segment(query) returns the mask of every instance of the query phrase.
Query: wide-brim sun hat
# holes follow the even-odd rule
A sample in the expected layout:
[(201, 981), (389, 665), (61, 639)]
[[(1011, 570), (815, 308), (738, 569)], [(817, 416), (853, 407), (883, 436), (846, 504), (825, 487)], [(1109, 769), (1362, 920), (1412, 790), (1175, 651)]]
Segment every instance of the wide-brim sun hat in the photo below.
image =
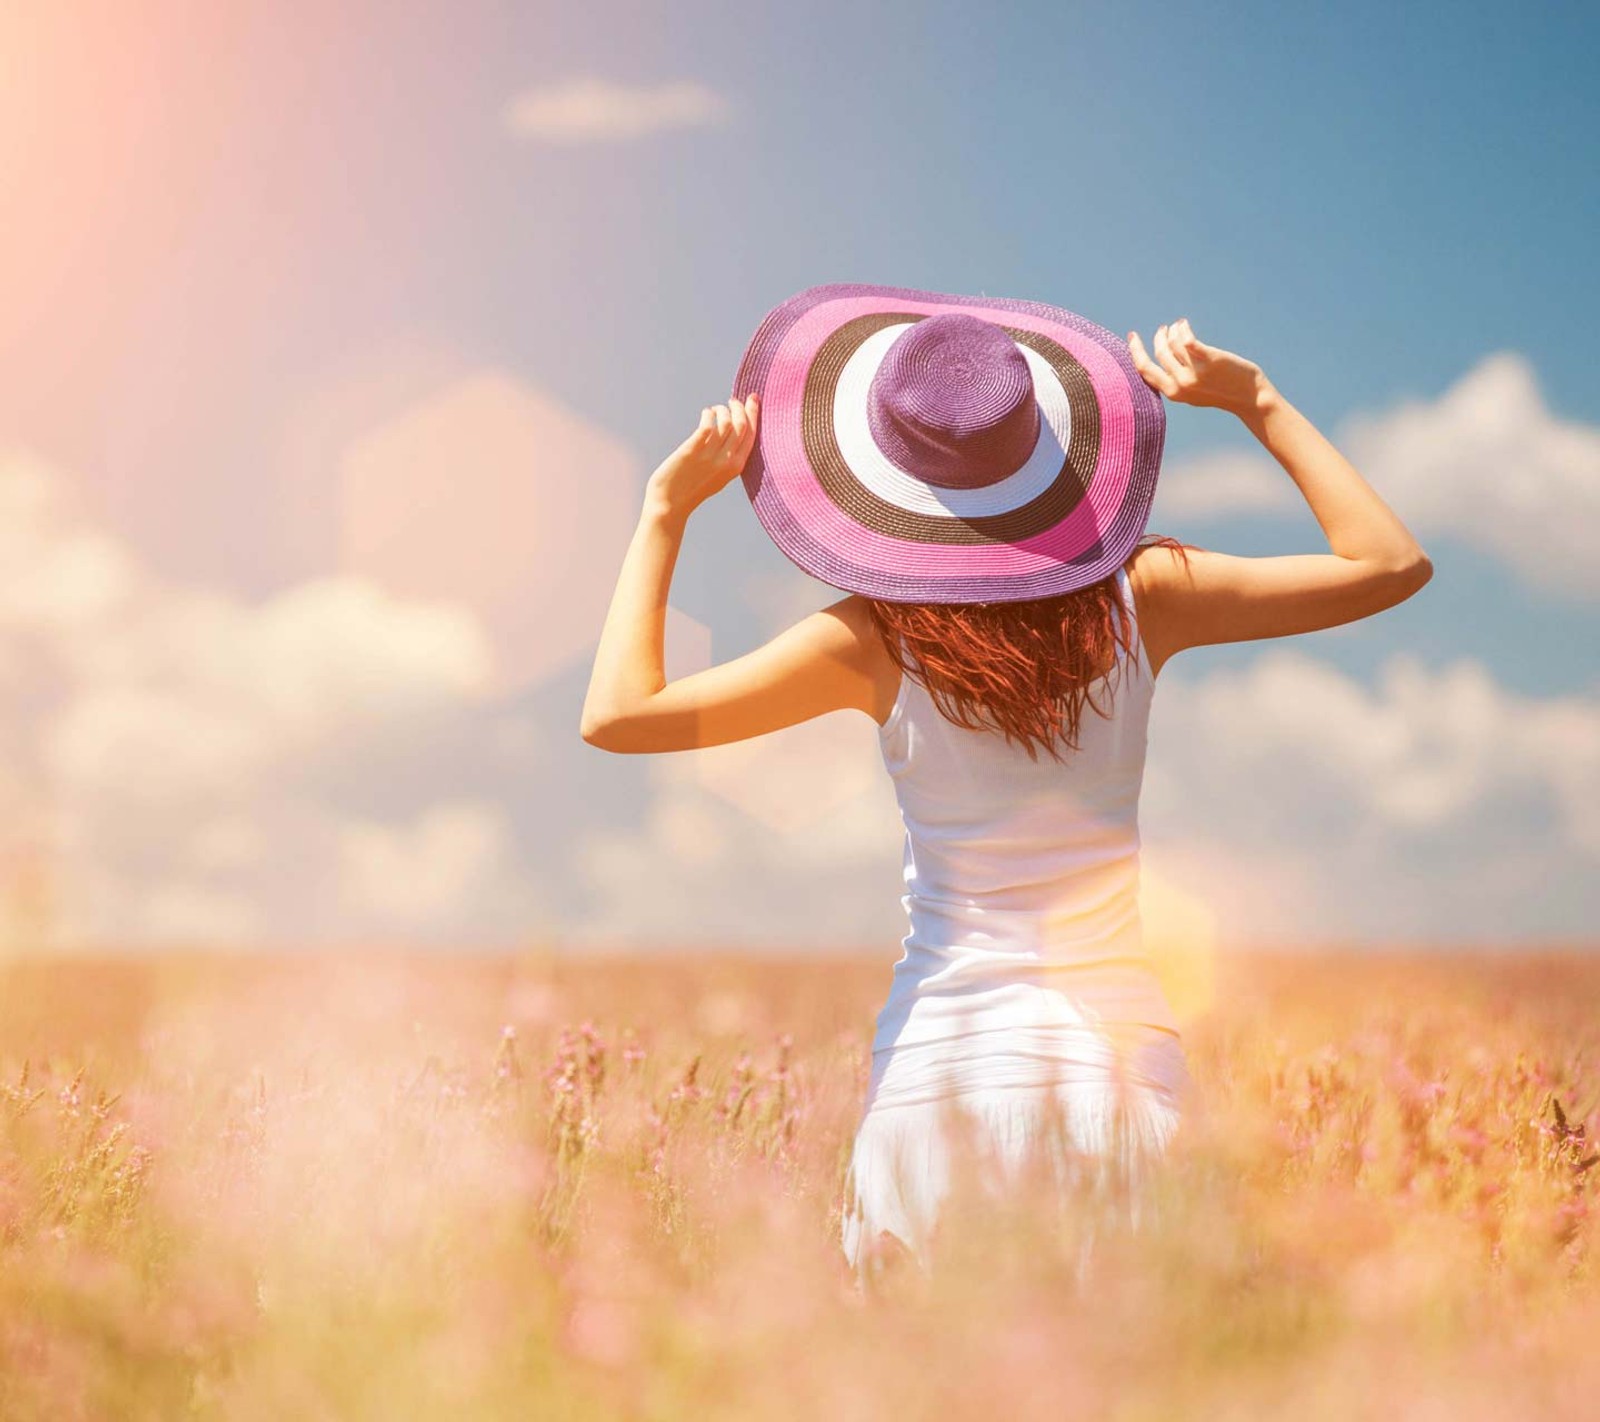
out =
[(1040, 302), (838, 282), (809, 288), (776, 305), (762, 320), (739, 365), (733, 395), (759, 394), (758, 438), (741, 477), (761, 526), (793, 563), (828, 586), (889, 602), (1009, 602), (1060, 595), (1095, 583), (1121, 567), (1147, 527), (1162, 455), (1166, 420), (1161, 397), (1140, 376), (1123, 339), (1079, 314)]

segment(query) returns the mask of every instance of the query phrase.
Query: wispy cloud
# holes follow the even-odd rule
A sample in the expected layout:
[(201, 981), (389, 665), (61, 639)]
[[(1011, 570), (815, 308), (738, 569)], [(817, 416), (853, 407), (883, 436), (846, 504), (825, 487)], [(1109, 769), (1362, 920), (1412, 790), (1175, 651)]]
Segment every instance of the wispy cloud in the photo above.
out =
[(1410, 401), (1387, 413), (1351, 422), (1344, 446), (1353, 462), (1365, 471), (1400, 513), (1420, 526), (1459, 536), (1498, 557), (1536, 587), (1550, 593), (1600, 597), (1600, 567), (1592, 553), (1600, 532), (1600, 427), (1561, 418), (1545, 405), (1530, 361), (1507, 350), (1485, 358), (1434, 402)]
[(1246, 514), (1280, 514), (1292, 511), (1301, 499), (1287, 475), (1263, 450), (1212, 451), (1163, 464), (1154, 518), (1210, 518)]
[[(0, 451), (0, 925), (0, 944), (22, 941), (9, 856), (35, 845), (46, 860), (52, 919), (27, 940), (64, 947), (328, 941), (439, 935), (438, 941), (515, 938), (542, 919), (542, 899), (515, 847), (509, 811), (481, 787), (505, 780), (522, 761), (514, 743), (496, 746), (495, 652), (488, 630), (460, 599), (400, 598), (372, 580), (345, 573), (299, 582), (256, 604), (154, 574), (127, 545), (85, 516), (70, 481), (25, 451)], [(446, 742), (484, 758), (472, 769), (415, 753)]]
[(1280, 645), (1244, 666), (1187, 677), (1180, 663), (1163, 672), (1150, 722), (1151, 755), (1140, 812), (1147, 842), (1166, 872), (1203, 890), (1219, 909), (1228, 933), (1258, 941), (1413, 936), (1488, 938), (1497, 932), (1582, 933), (1596, 912), (1595, 867), (1600, 858), (1600, 697), (1591, 692), (1543, 698), (1521, 695), (1472, 658), (1430, 667), (1412, 653), (1390, 656), (1370, 685), (1294, 647)]
[[(1563, 596), (1600, 597), (1600, 564), (1591, 554), (1600, 533), (1600, 428), (1559, 417), (1544, 404), (1531, 363), (1513, 351), (1488, 355), (1433, 401), (1410, 400), (1388, 411), (1353, 417), (1333, 439), (1380, 494), (1424, 540), (1431, 532), (1454, 536), (1495, 556), (1537, 588)], [(1210, 517), (1246, 513), (1292, 512), (1302, 501), (1291, 480), (1263, 451), (1212, 453), (1163, 470), (1157, 517)]]
[(579, 77), (527, 90), (513, 98), (505, 108), (505, 123), (514, 134), (526, 140), (562, 144), (630, 140), (668, 129), (712, 126), (721, 122), (729, 111), (726, 99), (697, 81), (683, 80), (651, 85), (625, 85), (593, 77)]

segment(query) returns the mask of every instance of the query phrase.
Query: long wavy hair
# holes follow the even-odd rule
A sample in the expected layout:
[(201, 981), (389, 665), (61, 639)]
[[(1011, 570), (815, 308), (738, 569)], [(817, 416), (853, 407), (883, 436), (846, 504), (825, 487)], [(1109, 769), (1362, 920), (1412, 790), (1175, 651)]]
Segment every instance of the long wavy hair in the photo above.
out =
[[(1037, 761), (1040, 748), (1060, 762), (1062, 748), (1078, 748), (1082, 709), (1087, 703), (1101, 716), (1110, 715), (1110, 701), (1102, 708), (1093, 693), (1101, 679), (1109, 693), (1111, 668), (1120, 662), (1116, 649), (1133, 655), (1131, 609), (1124, 609), (1115, 572), (1087, 587), (1052, 597), (1019, 602), (938, 604), (869, 601), (872, 618), (901, 671), (926, 688), (940, 713), (966, 729), (996, 731)], [(1137, 546), (1169, 546), (1187, 563), (1187, 545), (1166, 535), (1147, 535)]]

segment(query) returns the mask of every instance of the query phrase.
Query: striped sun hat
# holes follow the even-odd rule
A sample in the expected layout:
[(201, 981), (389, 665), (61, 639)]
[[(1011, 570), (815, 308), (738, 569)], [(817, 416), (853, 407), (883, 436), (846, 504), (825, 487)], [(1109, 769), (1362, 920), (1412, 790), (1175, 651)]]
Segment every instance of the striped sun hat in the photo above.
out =
[(1162, 398), (1139, 376), (1123, 339), (1076, 313), (1036, 302), (861, 284), (827, 284), (803, 290), (766, 314), (742, 358), (733, 395), (760, 394), (759, 438), (742, 476), (758, 520), (786, 557), (830, 586), (887, 602), (1016, 602), (1061, 594), (1096, 582), (1119, 569), (1146, 529), (1166, 433)]

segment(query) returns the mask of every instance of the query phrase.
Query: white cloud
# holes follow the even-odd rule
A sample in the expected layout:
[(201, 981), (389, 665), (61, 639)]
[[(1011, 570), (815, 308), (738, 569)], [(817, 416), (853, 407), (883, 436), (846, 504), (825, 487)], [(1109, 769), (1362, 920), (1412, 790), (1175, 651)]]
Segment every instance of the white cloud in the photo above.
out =
[(577, 941), (774, 944), (896, 942), (904, 931), (900, 875), (902, 827), (891, 784), (882, 768), (875, 727), (859, 713), (837, 711), (762, 738), (651, 759), (649, 803), (637, 828), (591, 831), (580, 838), (572, 861), (594, 905), (569, 935)]
[(1156, 523), (1165, 518), (1210, 518), (1233, 514), (1278, 513), (1292, 510), (1302, 499), (1286, 472), (1262, 451), (1212, 451), (1163, 466), (1153, 518)]
[[(1565, 595), (1600, 596), (1600, 561), (1592, 553), (1600, 538), (1600, 429), (1556, 416), (1545, 406), (1530, 362), (1516, 352), (1489, 354), (1434, 400), (1410, 400), (1384, 412), (1350, 418), (1332, 440), (1422, 540), (1435, 533), (1456, 537), (1499, 558), (1538, 589)], [(1303, 502), (1289, 475), (1264, 453), (1253, 450), (1213, 454), (1174, 463), (1162, 476), (1159, 506), (1164, 513), (1182, 517), (1293, 510)]]
[[(463, 606), (403, 600), (354, 575), (313, 579), (254, 604), (158, 580), (118, 542), (83, 519), (67, 483), (36, 459), (14, 452), (0, 457), (0, 635), (6, 678), (0, 728), (7, 769), (0, 781), (0, 858), (45, 846), (54, 883), (56, 942), (118, 948), (174, 940), (294, 939), (447, 925), (513, 926), (534, 912), (533, 898), (505, 852), (508, 832), (491, 807), (453, 803), (458, 793), (394, 787), (393, 747), (422, 744), (490, 708), (495, 676), (493, 649), (483, 626)], [(350, 804), (364, 796), (403, 803), (414, 826), (391, 830)], [(13, 887), (0, 874), (0, 920)], [(320, 913), (329, 899), (343, 904), (338, 916)]]
[(491, 658), (483, 630), (460, 609), (404, 603), (359, 580), (347, 577), (306, 582), (255, 606), (191, 590), (141, 582), (137, 597), (67, 634), (45, 621), (38, 626), (72, 689), (41, 735), (42, 762), (62, 792), (92, 802), (192, 804), (262, 788), (288, 764), (336, 738), (348, 740), (367, 727), (417, 720), (481, 697), (491, 677)]
[(1544, 406), (1531, 365), (1519, 354), (1502, 351), (1483, 360), (1434, 402), (1412, 401), (1380, 416), (1354, 419), (1345, 436), (1348, 455), (1402, 515), (1417, 526), (1456, 535), (1502, 559), (1532, 584), (1551, 592), (1600, 596), (1600, 561), (1593, 553), (1600, 536), (1600, 429), (1556, 417)]
[(1185, 862), (1203, 876), (1189, 881), (1223, 901), (1228, 929), (1238, 936), (1319, 937), (1424, 930), (1430, 923), (1446, 934), (1491, 933), (1497, 925), (1576, 927), (1593, 917), (1600, 844), (1600, 694), (1528, 698), (1500, 686), (1482, 664), (1468, 658), (1431, 670), (1409, 653), (1390, 657), (1371, 688), (1301, 651), (1275, 648), (1244, 667), (1193, 679), (1164, 671), (1156, 698), (1142, 815), (1156, 858), (1181, 879)]
[(235, 945), (250, 938), (260, 927), (261, 914), (246, 895), (218, 890), (203, 884), (171, 880), (153, 885), (140, 906), (139, 926), (143, 937), (158, 942), (165, 941), (183, 945), (218, 946)]
[(726, 99), (699, 82), (686, 80), (649, 85), (625, 85), (594, 77), (578, 77), (523, 92), (507, 103), (504, 122), (520, 138), (560, 144), (630, 140), (663, 130), (720, 124), (729, 110)]
[(339, 827), (342, 886), (347, 901), (362, 917), (373, 917), (407, 928), (449, 928), (469, 896), (493, 889), (496, 878), (511, 869), (511, 836), (506, 816), (498, 806), (467, 800), (434, 805), (409, 826), (356, 822)]

